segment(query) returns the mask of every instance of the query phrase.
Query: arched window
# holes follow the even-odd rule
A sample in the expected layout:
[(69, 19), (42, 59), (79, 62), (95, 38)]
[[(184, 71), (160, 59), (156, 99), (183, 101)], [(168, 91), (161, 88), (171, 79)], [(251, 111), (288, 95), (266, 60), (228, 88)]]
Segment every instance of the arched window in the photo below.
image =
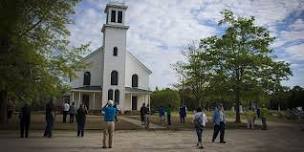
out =
[(113, 56), (117, 56), (118, 54), (118, 49), (119, 48), (115, 47), (113, 49)]
[(118, 72), (116, 71), (112, 71), (111, 74), (111, 85), (118, 85)]
[(90, 80), (91, 76), (90, 72), (85, 72), (84, 75), (83, 81), (83, 85), (90, 85)]
[(113, 100), (113, 91), (114, 90), (110, 89), (108, 91), (108, 100)]
[(115, 104), (119, 105), (120, 95), (120, 94), (119, 90), (115, 90)]
[(138, 87), (138, 75), (137, 74), (133, 74), (132, 77), (132, 87)]

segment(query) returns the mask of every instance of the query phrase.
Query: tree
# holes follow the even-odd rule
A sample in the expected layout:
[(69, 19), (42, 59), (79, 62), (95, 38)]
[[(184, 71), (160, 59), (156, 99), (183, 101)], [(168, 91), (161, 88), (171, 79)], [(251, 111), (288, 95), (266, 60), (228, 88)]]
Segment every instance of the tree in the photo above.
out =
[(0, 122), (4, 122), (6, 118), (6, 112), (7, 104), (9, 99), (16, 99), (17, 101), (30, 102), (37, 100), (38, 97), (53, 96), (58, 96), (68, 88), (67, 82), (68, 78), (75, 76), (74, 72), (87, 66), (80, 62), (83, 54), (86, 53), (88, 45), (83, 45), (78, 48), (71, 47), (68, 40), (69, 32), (65, 26), (72, 23), (70, 18), (74, 7), (80, 0), (61, 1), (55, 0), (33, 0), (29, 1), (21, 0), (4, 0), (0, 2), (0, 92)]
[(197, 46), (196, 46), (194, 42), (193, 44), (189, 45), (187, 49), (184, 53), (185, 57), (187, 58), (187, 62), (177, 62), (177, 63), (173, 65), (174, 70), (181, 76), (181, 83), (174, 86), (183, 91), (186, 88), (191, 88), (193, 94), (198, 105), (202, 106), (202, 102), (203, 98), (206, 93), (206, 89), (208, 86), (208, 73), (206, 73), (208, 66), (205, 65), (208, 63), (206, 63), (202, 57), (203, 56), (199, 56), (199, 51)]
[[(275, 89), (281, 86), (281, 80), (286, 80), (291, 73), (289, 66), (289, 64), (283, 61), (275, 61), (271, 56), (272, 50), (269, 45), (276, 39), (270, 35), (269, 31), (265, 28), (254, 24), (254, 17), (247, 18), (239, 17), (235, 17), (231, 11), (226, 10), (222, 12), (224, 17), (219, 22), (219, 26), (223, 26), (225, 30), (222, 35), (209, 37), (201, 39), (199, 49), (198, 47), (196, 57), (201, 65), (204, 75), (208, 75), (208, 79), (201, 77), (195, 77), (191, 75), (188, 79), (199, 78), (206, 82), (208, 90), (213, 90), (218, 96), (222, 96), (226, 94), (232, 93), (234, 97), (234, 101), (236, 106), (236, 122), (240, 122), (240, 111), (239, 106), (244, 98), (254, 92), (259, 93), (257, 96), (262, 95), (269, 94), (275, 91)], [(187, 71), (187, 68), (182, 67), (181, 71)]]
[(171, 105), (173, 109), (175, 109), (180, 106), (180, 97), (178, 93), (179, 92), (168, 88), (157, 91), (154, 91), (151, 96), (151, 106), (155, 108), (159, 107), (160, 106), (168, 106), (169, 103)]

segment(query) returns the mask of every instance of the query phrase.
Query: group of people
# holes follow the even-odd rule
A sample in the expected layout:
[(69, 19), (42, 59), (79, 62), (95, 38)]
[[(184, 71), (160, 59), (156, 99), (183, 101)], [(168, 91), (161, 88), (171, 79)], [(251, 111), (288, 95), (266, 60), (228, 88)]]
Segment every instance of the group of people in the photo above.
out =
[[(220, 143), (226, 143), (224, 139), (225, 131), (226, 120), (225, 116), (224, 109), (223, 105), (217, 105), (214, 110), (214, 112), (212, 118), (212, 119), (214, 130), (212, 138), (212, 142), (215, 142), (216, 139), (219, 133), (220, 133)], [(206, 115), (203, 111), (201, 107), (198, 107), (194, 115), (193, 120), (194, 127), (197, 135), (197, 147), (202, 149), (203, 148), (202, 141), (202, 137), (203, 131), (206, 126), (206, 124), (208, 120)]]
[(263, 130), (267, 130), (266, 116), (268, 112), (268, 111), (264, 104), (261, 108), (256, 108), (256, 110), (253, 108), (251, 108), (246, 112), (244, 114), (247, 120), (247, 128), (250, 129), (254, 129), (255, 125), (255, 120), (260, 118), (262, 123), (262, 128)]
[[(103, 132), (104, 136), (103, 141), (103, 148), (112, 148), (113, 133), (115, 129), (115, 122), (117, 121), (117, 117), (118, 109), (117, 107), (112, 100), (109, 100), (107, 104), (101, 109), (102, 113), (104, 116), (104, 120), (106, 124), (106, 126)], [(75, 113), (72, 109), (76, 107), (74, 103), (70, 106), (66, 101), (63, 106), (64, 106), (63, 113), (63, 122), (66, 123), (66, 117), (69, 112), (70, 116), (70, 123), (73, 123), (74, 119), (74, 115), (76, 115), (77, 127), (77, 134), (78, 138), (79, 136), (83, 137), (84, 136), (84, 132), (86, 120), (86, 115), (88, 114), (88, 110), (85, 104), (81, 104), (79, 108)], [(28, 138), (29, 134), (29, 130), (31, 118), (31, 109), (30, 107), (26, 102), (19, 113), (20, 123), (20, 137), (23, 138)], [(55, 107), (53, 103), (53, 100), (51, 100), (46, 104), (45, 109), (45, 115), (46, 125), (44, 133), (44, 135), (42, 136), (46, 137), (51, 138), (55, 119)], [(106, 142), (108, 138), (108, 144), (106, 144), (107, 142)]]
[(70, 106), (69, 102), (66, 101), (63, 106), (63, 123), (66, 123), (67, 115), (70, 115), (70, 123), (73, 123), (74, 122), (74, 118), (77, 113), (76, 109), (75, 104), (73, 101), (71, 105)]
[[(172, 125), (171, 118), (171, 113), (172, 109), (170, 104), (169, 103), (167, 107), (161, 106), (159, 108), (158, 113), (159, 111), (160, 122), (163, 126), (167, 117), (167, 125), (170, 126)], [(180, 122), (181, 124), (185, 124), (186, 120), (187, 113), (187, 109), (186, 105), (181, 105), (179, 109), (179, 114)]]
[[(172, 110), (171, 107), (170, 103), (167, 107), (161, 106), (159, 107), (159, 111), (160, 123), (163, 125), (164, 124), (167, 117), (167, 124), (169, 126), (170, 126), (172, 125), (171, 120), (171, 113)], [(165, 115), (168, 116), (166, 117), (165, 118)]]
[[(103, 148), (112, 148), (113, 135), (115, 128), (115, 124), (119, 110), (112, 100), (109, 100), (105, 106), (101, 110), (106, 125), (103, 132)], [(82, 103), (76, 112), (74, 103), (70, 106), (66, 101), (63, 106), (63, 122), (66, 123), (66, 118), (67, 114), (70, 114), (70, 123), (73, 123), (74, 119), (74, 115), (76, 115), (77, 127), (77, 136), (84, 137), (84, 131), (86, 119), (88, 112), (87, 106)], [(226, 119), (223, 105), (219, 104), (220, 105), (215, 106), (212, 118), (213, 127), (214, 131), (213, 130), (212, 142), (216, 142), (215, 141), (219, 133), (220, 135), (220, 143), (226, 143), (224, 139), (225, 133)], [(197, 136), (197, 148), (203, 148), (202, 141), (203, 131), (208, 121), (207, 117), (202, 108), (198, 107), (195, 112), (193, 118), (193, 122), (194, 126)], [(29, 104), (24, 104), (19, 115), (20, 121), (20, 128), (21, 138), (28, 138), (28, 132), (30, 123), (31, 115), (31, 110)], [(55, 110), (54, 105), (51, 99), (46, 105), (45, 111), (46, 129), (45, 127), (44, 137), (52, 137), (52, 131), (54, 123), (55, 117)], [(245, 115), (248, 119), (248, 127), (253, 128), (255, 116), (262, 117), (263, 127), (267, 128), (265, 115), (266, 111), (264, 107), (259, 111), (258, 109), (256, 114), (252, 111), (250, 111)], [(140, 109), (140, 113), (142, 124), (148, 127), (149, 123), (149, 117), (150, 111), (149, 106), (144, 103)], [(171, 104), (166, 107), (160, 106), (159, 110), (160, 120), (165, 122), (165, 114), (167, 115), (167, 119), (168, 125), (171, 125)], [(186, 106), (182, 105), (179, 109), (180, 123), (185, 123), (185, 121), (187, 110)]]

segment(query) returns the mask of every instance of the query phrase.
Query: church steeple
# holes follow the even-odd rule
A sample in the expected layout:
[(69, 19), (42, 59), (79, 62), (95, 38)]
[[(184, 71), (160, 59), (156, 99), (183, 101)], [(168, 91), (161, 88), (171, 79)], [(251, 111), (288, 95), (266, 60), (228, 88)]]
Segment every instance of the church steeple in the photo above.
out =
[(125, 23), (125, 12), (128, 7), (124, 3), (118, 2), (111, 2), (106, 5), (105, 12), (107, 15), (107, 17), (106, 24), (119, 25), (124, 25)]

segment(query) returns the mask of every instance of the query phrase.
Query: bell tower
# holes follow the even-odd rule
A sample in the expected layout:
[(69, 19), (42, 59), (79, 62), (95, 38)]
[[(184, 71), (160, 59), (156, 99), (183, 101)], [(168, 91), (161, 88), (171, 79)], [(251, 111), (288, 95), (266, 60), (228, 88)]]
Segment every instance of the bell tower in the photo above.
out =
[[(127, 10), (127, 6), (123, 3), (115, 2), (111, 2), (107, 4), (104, 12), (106, 13), (106, 21), (102, 28), (103, 38), (103, 68), (102, 72), (103, 78), (102, 76), (103, 81), (102, 88), (102, 105), (104, 106), (108, 100), (112, 100), (118, 105), (120, 105), (120, 107), (124, 107), (125, 93), (125, 75), (126, 53), (126, 37), (127, 31), (129, 27), (125, 25), (125, 11)], [(123, 111), (125, 109), (120, 109)]]

